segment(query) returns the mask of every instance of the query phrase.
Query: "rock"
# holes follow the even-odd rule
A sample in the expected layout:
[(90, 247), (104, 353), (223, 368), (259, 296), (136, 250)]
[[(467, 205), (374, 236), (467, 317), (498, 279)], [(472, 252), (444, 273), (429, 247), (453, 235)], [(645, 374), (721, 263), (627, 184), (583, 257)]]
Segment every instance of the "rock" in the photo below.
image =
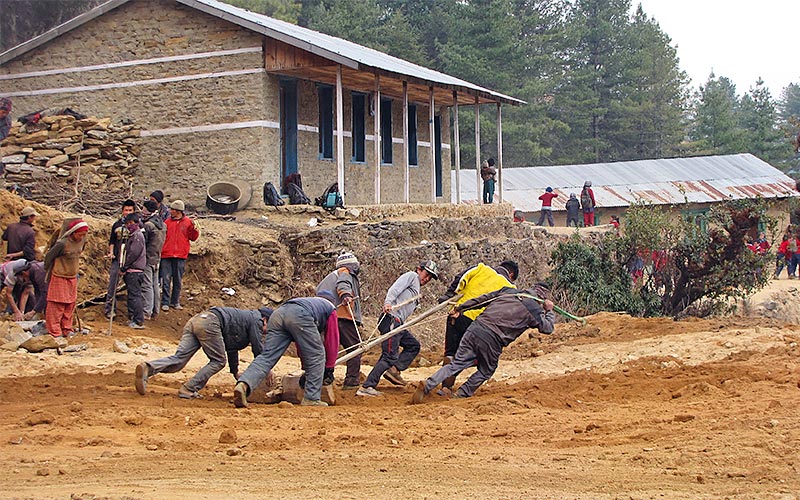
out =
[(127, 345), (123, 342), (119, 340), (115, 340), (113, 344), (113, 351), (115, 352), (122, 353), (124, 354), (129, 352), (130, 350)]
[(131, 415), (127, 415), (123, 417), (123, 421), (127, 424), (133, 426), (137, 426), (141, 425), (144, 421), (144, 417), (138, 414), (133, 414)]
[(79, 413), (83, 410), (83, 406), (81, 402), (77, 401), (73, 401), (72, 403), (71, 401), (69, 408), (71, 412), (75, 413)]
[(149, 451), (154, 451), (158, 450), (159, 447), (157, 445), (153, 444), (150, 444), (146, 446), (146, 449)]
[(59, 155), (49, 159), (46, 164), (45, 166), (48, 167), (59, 165), (69, 160), (69, 156), (65, 154), (61, 154)]
[(241, 449), (237, 448), (231, 448), (226, 451), (227, 456), (241, 456), (243, 452), (242, 451)]
[(49, 334), (45, 334), (37, 337), (33, 337), (22, 343), (20, 346), (30, 352), (35, 353), (41, 352), (47, 349), (58, 349), (67, 347), (68, 343), (66, 339), (60, 337), (56, 338)]
[(39, 476), (49, 476), (50, 472), (49, 469), (44, 468), (36, 470), (36, 475)]
[(225, 444), (234, 444), (237, 440), (237, 436), (234, 430), (230, 429), (225, 429), (227, 430), (222, 431), (219, 437), (219, 442)]
[(431, 362), (427, 358), (420, 356), (419, 358), (418, 365), (421, 367), (426, 367), (431, 366)]
[[(2, 338), (5, 342), (3, 344), (3, 349), (7, 350), (14, 351), (23, 343), (32, 338), (31, 334), (15, 323), (8, 323), (8, 329), (4, 328), (0, 329), (3, 333)], [(9, 347), (5, 347), (7, 343)]]
[(673, 420), (676, 422), (687, 422), (692, 420), (695, 419), (695, 416), (690, 414), (679, 414), (674, 416)]
[(7, 164), (20, 164), (25, 163), (26, 155), (22, 154), (14, 155), (6, 156), (2, 157), (1, 162)]
[(26, 419), (25, 422), (28, 426), (34, 426), (44, 424), (50, 424), (55, 421), (55, 417), (52, 413), (41, 411), (37, 411)]
[(352, 217), (357, 218), (361, 216), (362, 210), (357, 208), (350, 208), (345, 211), (345, 214)]
[(81, 145), (80, 143), (76, 143), (68, 146), (64, 148), (63, 152), (68, 155), (72, 155), (76, 153), (81, 150)]
[(45, 130), (41, 130), (30, 134), (27, 134), (17, 137), (16, 142), (19, 144), (33, 144), (43, 142), (49, 138), (49, 131)]
[(57, 149), (39, 149), (30, 154), (30, 158), (37, 160), (44, 160), (46, 161), (54, 157), (64, 154), (63, 150)]
[(88, 349), (88, 344), (84, 343), (80, 343), (82, 344), (76, 344), (70, 345), (62, 349), (64, 353), (69, 353), (82, 351)]

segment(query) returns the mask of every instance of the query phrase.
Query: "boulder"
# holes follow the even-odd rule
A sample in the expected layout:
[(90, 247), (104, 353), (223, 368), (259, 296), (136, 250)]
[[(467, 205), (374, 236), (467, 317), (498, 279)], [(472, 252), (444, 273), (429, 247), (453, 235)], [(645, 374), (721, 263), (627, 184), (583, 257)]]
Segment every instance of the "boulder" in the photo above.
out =
[(65, 347), (68, 345), (67, 340), (61, 337), (57, 338), (49, 334), (45, 334), (37, 337), (33, 337), (20, 344), (20, 346), (30, 352), (35, 353), (41, 352), (47, 349), (57, 349)]
[(5, 323), (0, 329), (2, 333), (3, 347), (5, 350), (16, 351), (19, 346), (28, 340), (32, 338), (31, 334), (15, 323)]

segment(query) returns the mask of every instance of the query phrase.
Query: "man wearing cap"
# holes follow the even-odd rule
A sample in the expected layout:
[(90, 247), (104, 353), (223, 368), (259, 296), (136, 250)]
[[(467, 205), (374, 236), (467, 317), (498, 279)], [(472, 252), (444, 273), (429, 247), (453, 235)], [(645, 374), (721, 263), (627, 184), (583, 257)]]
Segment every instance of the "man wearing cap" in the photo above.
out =
[[(329, 292), (334, 298), (334, 304), (337, 308), (339, 341), (346, 350), (361, 343), (357, 327), (362, 324), (359, 275), (360, 271), (359, 261), (353, 253), (345, 252), (338, 256), (336, 263), (336, 269), (326, 276), (316, 288), (317, 296), (323, 291)], [(343, 383), (343, 390), (357, 390), (360, 386), (361, 354), (348, 361), (345, 379)]]
[(166, 235), (166, 227), (158, 211), (158, 205), (153, 199), (145, 201), (143, 214), (144, 218), (143, 226), (146, 245), (146, 266), (143, 275), (142, 284), (144, 319), (148, 320), (153, 319), (157, 316), (160, 305), (160, 293), (159, 272), (161, 255)]
[(541, 306), (536, 299), (538, 294), (535, 289), (521, 291), (505, 288), (472, 299), (456, 306), (454, 310), (454, 315), (477, 308), (485, 308), (484, 312), (469, 326), (451, 363), (444, 366), (425, 381), (419, 383), (411, 400), (412, 404), (422, 403), (423, 398), (447, 378), (477, 363), (477, 370), (458, 390), (454, 397), (463, 398), (471, 397), (481, 384), (489, 380), (496, 370), (502, 350), (529, 328), (537, 328), (541, 333), (548, 334), (553, 333), (555, 316), (552, 310), (554, 306), (550, 300), (544, 300)]
[[(516, 288), (515, 282), (519, 274), (519, 265), (513, 260), (504, 260), (494, 268), (481, 263), (465, 271), (455, 278), (446, 292), (439, 299), (439, 303), (443, 303), (458, 294), (462, 295), (456, 304), (460, 304), (483, 294), (507, 288), (512, 289)], [(452, 362), (464, 335), (471, 323), (483, 312), (484, 308), (476, 308), (459, 315), (448, 317), (446, 325), (444, 359), (444, 365)], [(458, 372), (445, 379), (440, 390), (440, 395), (447, 396), (451, 394)]]
[(170, 307), (181, 310), (180, 297), (182, 285), (182, 278), (190, 249), (190, 242), (198, 240), (199, 232), (194, 222), (184, 214), (186, 205), (180, 200), (175, 200), (170, 205), (170, 216), (165, 222), (167, 231), (161, 254), (160, 275), (162, 282), (161, 306), (163, 311), (168, 311)]
[(164, 197), (164, 193), (160, 190), (156, 190), (149, 195), (149, 201), (154, 201), (157, 205), (157, 211), (162, 221), (166, 221), (170, 216), (170, 209), (163, 202)]
[(143, 231), (140, 226), (141, 221), (139, 214), (133, 213), (126, 216), (125, 225), (129, 235), (126, 246), (125, 258), (121, 265), (120, 271), (123, 276), (127, 289), (127, 305), (129, 320), (129, 327), (133, 329), (143, 329), (144, 316), (142, 282), (146, 264), (146, 245)]
[(109, 271), (109, 281), (104, 308), (104, 312), (107, 318), (111, 318), (117, 312), (112, 310), (113, 300), (119, 286), (120, 274), (120, 254), (122, 250), (122, 245), (126, 243), (129, 233), (125, 221), (126, 217), (136, 211), (136, 204), (132, 199), (126, 199), (122, 205), (120, 218), (112, 224), (108, 245), (108, 251), (106, 258), (111, 260)]
[[(419, 304), (420, 288), (426, 284), (432, 279), (438, 279), (438, 266), (434, 261), (428, 260), (420, 263), (416, 270), (407, 272), (400, 276), (388, 290), (383, 307), (383, 315), (379, 323), (378, 329), (382, 335), (399, 327), (414, 311)], [(406, 329), (383, 341), (381, 356), (363, 384), (356, 394), (360, 396), (380, 396), (381, 392), (376, 389), (382, 375), (394, 385), (406, 385), (400, 372), (408, 368), (420, 351), (420, 342)]]
[(80, 219), (75, 219), (65, 222), (58, 240), (51, 247), (45, 257), (44, 263), (49, 279), (46, 313), (45, 314), (47, 330), (53, 337), (68, 337), (72, 332), (72, 317), (77, 298), (77, 277), (79, 269), (80, 256), (85, 246), (85, 239), (89, 228), (87, 223)]
[(262, 351), (239, 378), (234, 390), (234, 406), (239, 407), (247, 407), (247, 396), (262, 383), (291, 343), (295, 341), (305, 374), (304, 398), (301, 402), (301, 406), (328, 406), (321, 398), (321, 390), (325, 380), (332, 381), (334, 368), (338, 353), (339, 333), (336, 309), (333, 304), (334, 297), (328, 291), (322, 291), (319, 296), (295, 298), (288, 300), (275, 310), (269, 319)]
[(543, 194), (539, 198), (542, 202), (540, 216), (537, 223), (538, 226), (542, 226), (546, 218), (550, 227), (554, 227), (554, 221), (552, 211), (552, 199), (558, 197), (558, 194), (553, 192), (553, 188), (548, 186)]
[(2, 239), (7, 242), (7, 250), (4, 260), (9, 261), (11, 260), (22, 259), (29, 261), (35, 260), (35, 233), (33, 226), (35, 220), (39, 215), (34, 208), (29, 206), (24, 208), (21, 212), (19, 222), (10, 224), (3, 233)]
[(174, 373), (182, 370), (198, 350), (202, 349), (210, 361), (179, 389), (178, 396), (184, 399), (193, 399), (202, 398), (198, 391), (204, 388), (210, 378), (225, 367), (227, 354), (227, 363), (234, 378), (238, 378), (239, 359), (238, 352), (249, 345), (255, 357), (262, 353), (262, 338), (266, 331), (267, 322), (273, 310), (269, 308), (261, 308), (257, 310), (244, 310), (227, 307), (213, 307), (208, 310), (194, 316), (185, 324), (180, 342), (174, 355), (138, 364), (135, 370), (135, 388), (140, 395), (145, 395), (149, 377), (161, 373)]
[[(31, 266), (31, 262), (24, 259), (16, 259), (18, 260), (7, 261), (0, 265), (0, 288), (5, 296), (8, 307), (11, 311), (14, 321), (20, 321), (24, 320), (24, 311), (27, 300), (32, 288), (29, 278), (29, 271)], [(19, 301), (14, 298), (13, 291), (18, 285), (21, 290)]]
[(9, 135), (11, 126), (11, 118), (10, 114), (12, 110), (12, 103), (10, 98), (0, 98), (0, 142), (4, 139)]

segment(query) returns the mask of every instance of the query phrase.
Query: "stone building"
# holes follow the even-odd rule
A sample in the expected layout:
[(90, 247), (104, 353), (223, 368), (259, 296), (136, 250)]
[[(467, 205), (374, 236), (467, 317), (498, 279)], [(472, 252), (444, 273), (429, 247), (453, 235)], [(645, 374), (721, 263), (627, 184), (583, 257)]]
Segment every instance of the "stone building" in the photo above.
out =
[(305, 191), (314, 198), (337, 180), (348, 204), (420, 202), (450, 202), (451, 148), (451, 108), (457, 117), (458, 105), (495, 104), (500, 119), (501, 104), (524, 104), (519, 100), (353, 43), (212, 0), (112, 0), (40, 36), (0, 54), (0, 96), (12, 97), (16, 116), (46, 108), (72, 108), (82, 113), (119, 120), (127, 118), (142, 129), (137, 190), (163, 189), (171, 199), (182, 198), (194, 204), (204, 203), (206, 186), (220, 180), (240, 180), (250, 183), (258, 193), (266, 180), (280, 187), (289, 173), (301, 172)]
[[(593, 164), (514, 168), (505, 170), (503, 182), (506, 200), (525, 215), (527, 221), (537, 222), (542, 205), (539, 197), (549, 185), (558, 196), (551, 203), (556, 226), (566, 226), (565, 204), (572, 192), (579, 198), (585, 181), (591, 180), (597, 206), (595, 224), (607, 224), (612, 214), (623, 218), (631, 203), (641, 201), (670, 210), (675, 216), (690, 218), (703, 226), (704, 216), (713, 205), (723, 201), (759, 197), (771, 200), (771, 210), (783, 229), (789, 222), (789, 213), (795, 209), (798, 192), (795, 180), (751, 154), (735, 154), (699, 157), (644, 160)], [(478, 198), (473, 182), (461, 180), (462, 199), (466, 202), (477, 203)]]

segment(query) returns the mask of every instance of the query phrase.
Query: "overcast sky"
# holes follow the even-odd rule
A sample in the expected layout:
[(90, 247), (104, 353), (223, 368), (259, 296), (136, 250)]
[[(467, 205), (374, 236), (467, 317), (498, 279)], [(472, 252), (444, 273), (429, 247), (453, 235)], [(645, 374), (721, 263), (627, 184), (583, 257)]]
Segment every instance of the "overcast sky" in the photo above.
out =
[(789, 83), (800, 84), (799, 41), (797, 35), (800, 22), (800, 0), (749, 0), (738, 2), (719, 0), (632, 0), (634, 9), (640, 2), (646, 14), (657, 21), (664, 32), (672, 38), (672, 45), (676, 46), (681, 68), (688, 73), (693, 88), (704, 84), (712, 70), (717, 77), (724, 76), (732, 80), (739, 95), (749, 90), (761, 76), (775, 99), (779, 98), (782, 91)]

